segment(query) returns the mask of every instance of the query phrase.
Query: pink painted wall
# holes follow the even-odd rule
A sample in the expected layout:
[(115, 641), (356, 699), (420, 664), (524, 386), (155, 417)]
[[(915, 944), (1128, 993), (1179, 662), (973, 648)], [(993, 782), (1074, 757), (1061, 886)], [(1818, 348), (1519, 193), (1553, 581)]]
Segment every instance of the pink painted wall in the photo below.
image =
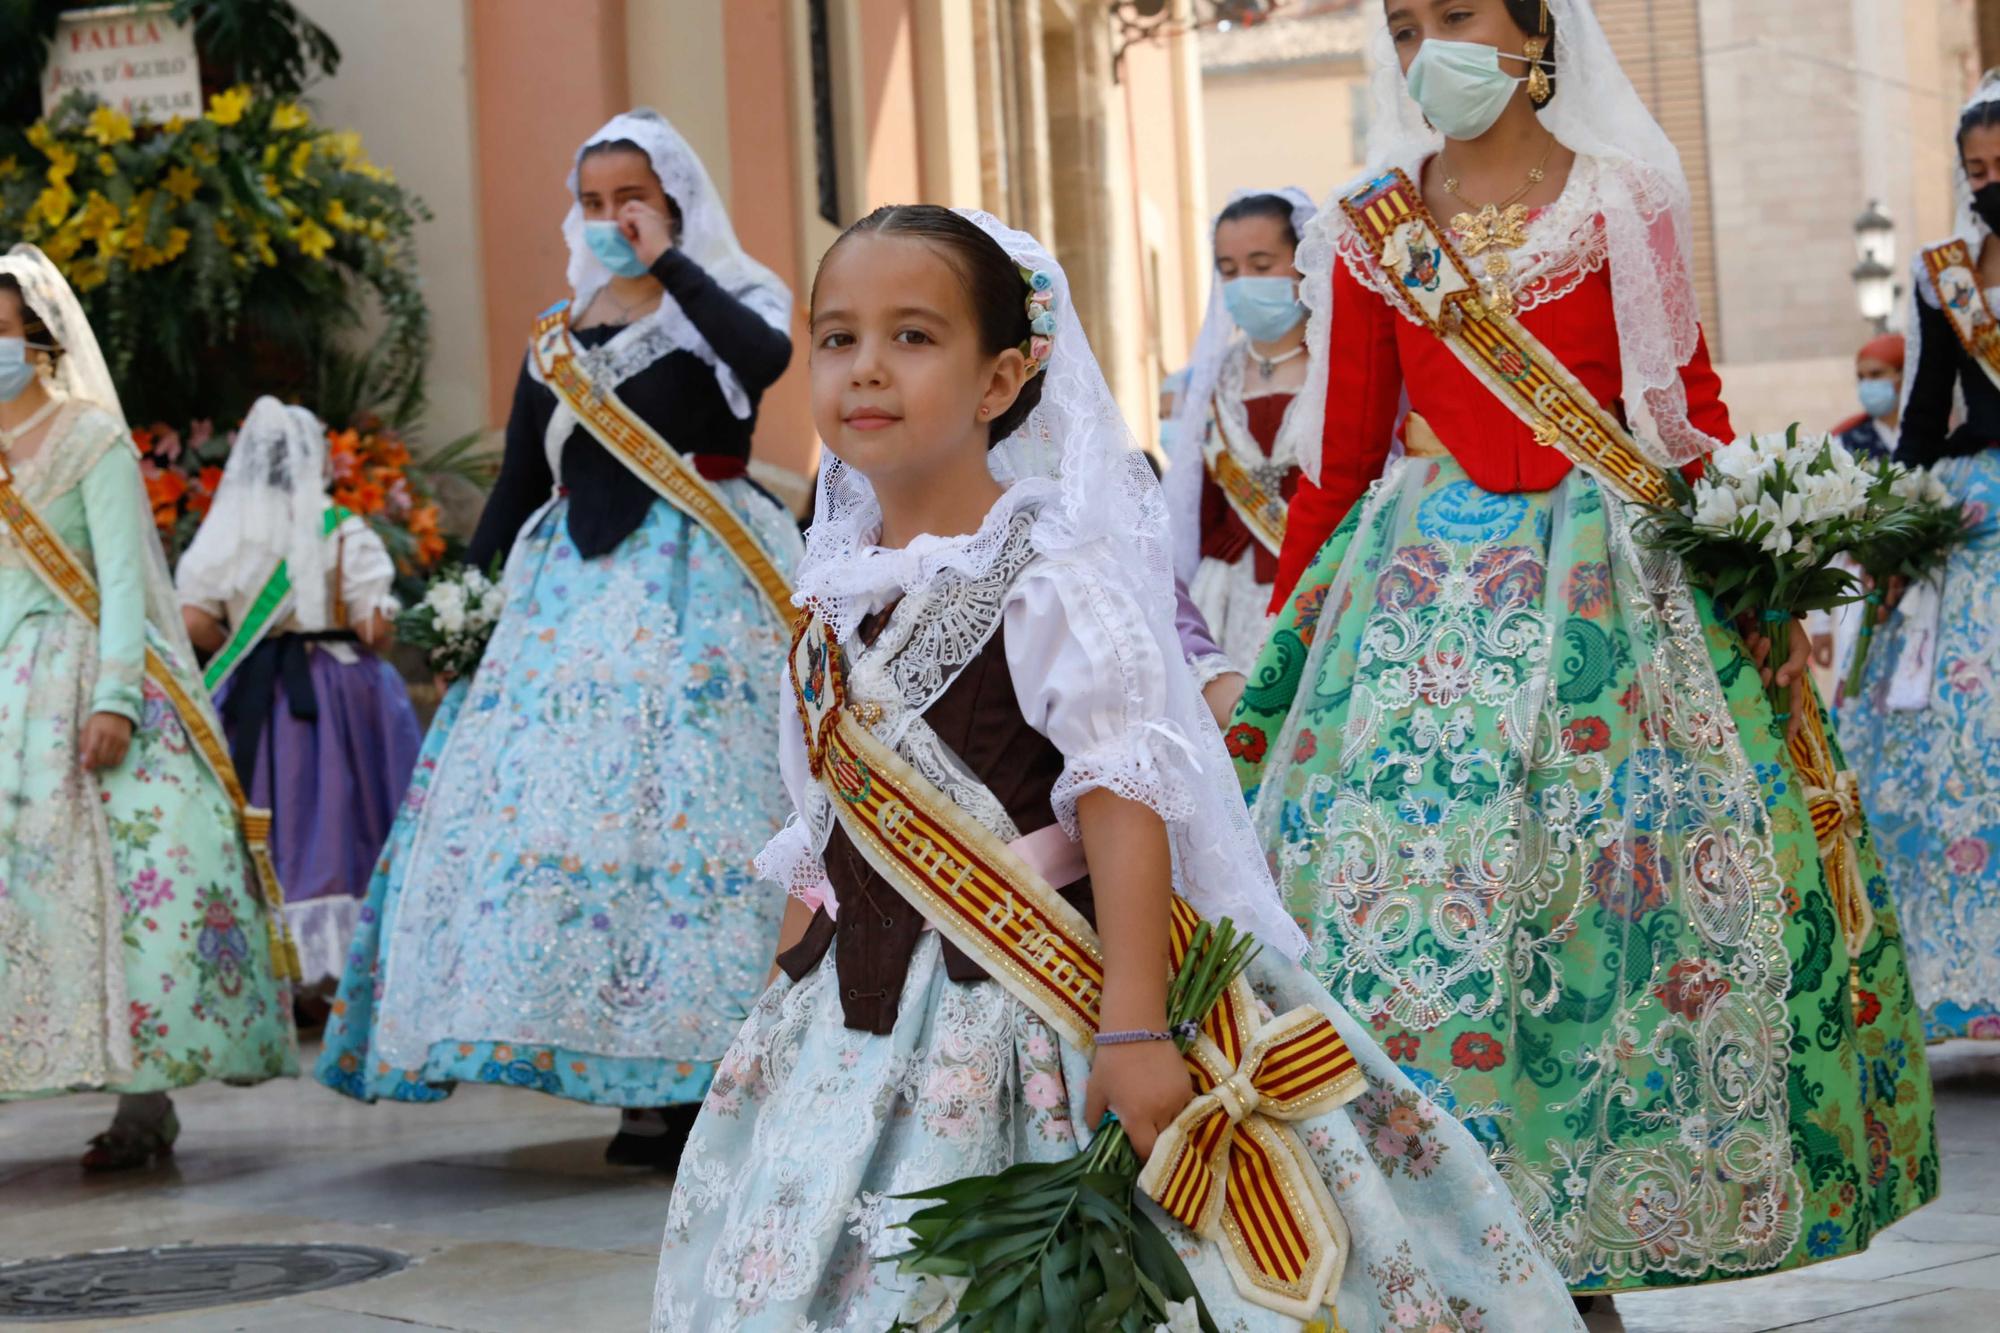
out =
[(481, 280), (486, 294), (487, 353), (490, 369), (487, 411), (492, 424), (505, 423), (533, 315), (567, 294), (564, 279), (567, 257), (559, 228), (569, 203), (563, 184), (577, 146), (606, 119), (627, 107), (624, 0), (566, 0), (559, 6), (536, 0), (473, 0), (470, 6)]
[(816, 463), (817, 441), (812, 427), (807, 376), (806, 308), (811, 275), (797, 240), (798, 220), (808, 207), (799, 195), (799, 160), (790, 89), (790, 49), (785, 0), (729, 0), (724, 10), (724, 43), (729, 72), (728, 95), (729, 150), (732, 158), (732, 220), (743, 248), (785, 280), (794, 293), (793, 358), (784, 376), (763, 396), (753, 448), (756, 457), (797, 472), (810, 472)]
[(910, 0), (872, 0), (859, 8), (861, 90), (867, 158), (857, 205), (857, 216), (883, 204), (921, 202), (921, 150)]

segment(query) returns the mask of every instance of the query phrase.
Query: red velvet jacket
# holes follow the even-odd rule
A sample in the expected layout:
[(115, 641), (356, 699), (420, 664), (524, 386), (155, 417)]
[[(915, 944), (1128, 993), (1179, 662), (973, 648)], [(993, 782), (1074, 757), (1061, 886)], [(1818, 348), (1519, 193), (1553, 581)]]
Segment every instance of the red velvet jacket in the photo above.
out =
[[(1383, 468), (1406, 391), (1411, 410), (1423, 416), (1475, 483), (1492, 492), (1542, 491), (1555, 487), (1573, 466), (1560, 452), (1537, 443), (1529, 429), (1465, 368), (1441, 340), (1400, 313), (1337, 260), (1333, 278), (1333, 323), (1319, 484), (1302, 480), (1289, 508), (1286, 537), (1275, 577), (1272, 610), (1280, 609), (1324, 542)], [(1538, 305), (1518, 317), (1602, 404), (1621, 415), (1622, 372), (1608, 268), (1598, 268), (1561, 297)], [(1720, 441), (1734, 438), (1703, 337), (1682, 373), (1691, 424)]]

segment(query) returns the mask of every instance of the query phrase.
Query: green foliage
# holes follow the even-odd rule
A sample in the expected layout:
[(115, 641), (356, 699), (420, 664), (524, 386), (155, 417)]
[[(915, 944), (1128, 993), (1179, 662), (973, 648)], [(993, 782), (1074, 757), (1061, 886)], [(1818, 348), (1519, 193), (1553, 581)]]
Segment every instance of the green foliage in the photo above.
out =
[[(914, 1237), (911, 1248), (898, 1257), (900, 1271), (931, 1280), (963, 1282), (955, 1312), (940, 1333), (1147, 1333), (1169, 1319), (1168, 1304), (1193, 1300), (1201, 1329), (1215, 1333), (1216, 1326), (1171, 1242), (1133, 1198), (1141, 1166), (1122, 1126), (1113, 1122), (1099, 1132), (1085, 1152), (1060, 1163), (1021, 1163), (996, 1175), (967, 1178), (905, 1197), (937, 1201), (904, 1224)], [(1170, 986), (1167, 1014), (1182, 1049), (1223, 993), (1256, 955), (1259, 945), (1227, 919), (1198, 925)]]

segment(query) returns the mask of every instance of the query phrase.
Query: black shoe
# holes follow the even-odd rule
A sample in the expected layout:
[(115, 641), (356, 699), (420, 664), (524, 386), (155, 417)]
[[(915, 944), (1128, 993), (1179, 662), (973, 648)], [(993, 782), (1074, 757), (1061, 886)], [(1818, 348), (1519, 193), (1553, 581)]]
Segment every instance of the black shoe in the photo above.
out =
[(621, 1130), (605, 1148), (605, 1162), (612, 1166), (646, 1167), (669, 1172), (676, 1168), (699, 1109), (698, 1103), (661, 1108), (666, 1127), (664, 1134), (640, 1135)]

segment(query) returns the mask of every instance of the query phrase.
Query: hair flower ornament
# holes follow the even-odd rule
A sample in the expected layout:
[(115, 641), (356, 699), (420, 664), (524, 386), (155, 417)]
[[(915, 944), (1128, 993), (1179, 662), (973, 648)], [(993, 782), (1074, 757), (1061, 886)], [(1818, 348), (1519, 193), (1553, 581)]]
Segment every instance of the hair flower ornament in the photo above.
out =
[(1046, 367), (1052, 348), (1052, 338), (1056, 330), (1054, 310), (1053, 276), (1046, 271), (1021, 268), (1021, 274), (1029, 290), (1026, 307), (1031, 336), (1020, 346), (1027, 361), (1027, 375), (1031, 377)]

